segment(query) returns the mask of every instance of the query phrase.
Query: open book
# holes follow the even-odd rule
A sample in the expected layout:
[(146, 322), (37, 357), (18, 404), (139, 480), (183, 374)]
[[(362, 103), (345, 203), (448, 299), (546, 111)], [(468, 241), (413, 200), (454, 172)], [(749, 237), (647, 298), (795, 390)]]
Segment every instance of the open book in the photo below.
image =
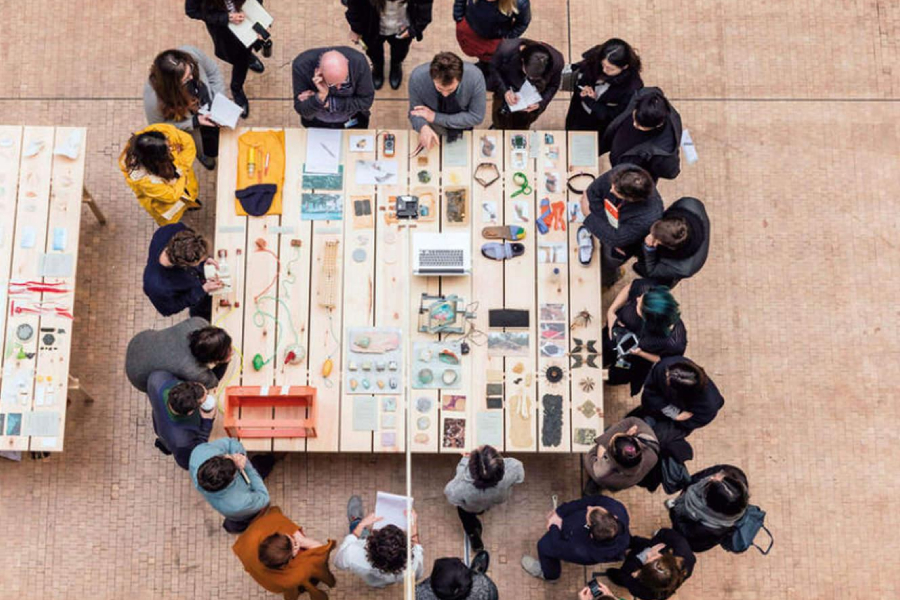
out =
[(258, 23), (263, 29), (269, 29), (275, 19), (267, 12), (257, 0), (246, 0), (242, 8), (245, 18), (243, 22), (239, 24), (229, 23), (229, 28), (235, 35), (245, 46), (250, 47), (258, 38), (253, 26)]

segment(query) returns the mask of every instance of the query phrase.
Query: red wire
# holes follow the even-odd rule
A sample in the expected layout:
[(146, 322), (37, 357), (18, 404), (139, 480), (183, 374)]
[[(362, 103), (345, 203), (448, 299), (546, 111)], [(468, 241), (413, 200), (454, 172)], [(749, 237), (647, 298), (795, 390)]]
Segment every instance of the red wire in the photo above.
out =
[(258, 299), (266, 294), (276, 283), (281, 267), (281, 263), (279, 257), (269, 249), (263, 246), (257, 245), (257, 251), (266, 252), (275, 258), (277, 265), (276, 273), (272, 280), (261, 293), (254, 296), (254, 304), (258, 303)]

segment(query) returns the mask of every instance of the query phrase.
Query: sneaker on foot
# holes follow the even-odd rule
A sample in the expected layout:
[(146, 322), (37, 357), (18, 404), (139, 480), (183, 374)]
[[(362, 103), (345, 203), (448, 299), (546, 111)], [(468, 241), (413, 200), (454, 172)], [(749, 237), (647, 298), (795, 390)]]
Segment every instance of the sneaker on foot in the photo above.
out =
[(361, 499), (358, 495), (353, 495), (349, 500), (347, 506), (347, 517), (350, 522), (360, 520), (365, 517), (363, 503)]
[(539, 560), (531, 556), (526, 555), (521, 558), (521, 564), (524, 570), (530, 575), (536, 578), (544, 579), (544, 575), (543, 575)]

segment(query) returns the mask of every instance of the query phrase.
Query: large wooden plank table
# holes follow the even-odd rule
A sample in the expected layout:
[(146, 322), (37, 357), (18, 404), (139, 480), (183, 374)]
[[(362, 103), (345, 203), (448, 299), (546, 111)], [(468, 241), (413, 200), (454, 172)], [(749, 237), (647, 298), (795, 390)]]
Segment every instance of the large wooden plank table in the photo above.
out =
[[(82, 128), (0, 126), (0, 289), (0, 334), (2, 341), (0, 396), (0, 449), (50, 452), (63, 450), (67, 393), (69, 389), (69, 365), (74, 312), (74, 294), (83, 187), (86, 130)], [(73, 152), (67, 153), (55, 152), (70, 144)]]
[[(589, 266), (579, 264), (576, 232), (579, 224), (570, 207), (580, 199), (565, 186), (569, 173), (598, 171), (596, 156), (589, 164), (569, 166), (573, 140), (590, 133), (486, 131), (467, 132), (449, 151), (447, 145), (410, 157), (417, 135), (406, 130), (342, 132), (342, 187), (338, 191), (304, 188), (302, 174), (307, 152), (307, 130), (285, 129), (286, 165), (282, 214), (243, 218), (235, 212), (238, 138), (246, 129), (222, 132), (218, 179), (215, 245), (217, 256), (226, 257), (234, 280), (232, 292), (215, 297), (213, 320), (230, 332), (238, 349), (226, 385), (262, 386), (272, 395), (287, 386), (308, 385), (317, 388), (318, 417), (316, 438), (255, 438), (242, 440), (249, 449), (282, 451), (455, 453), (490, 441), (506, 452), (583, 452), (603, 429), (602, 364), (589, 350), (601, 348), (600, 272), (598, 252)], [(350, 330), (367, 327), (400, 329), (403, 377), (398, 390), (349, 388), (346, 370), (361, 368), (346, 355)], [(473, 271), (468, 277), (420, 277), (412, 274), (412, 237), (415, 232), (468, 232), (471, 236)], [(460, 382), (452, 389), (415, 389), (417, 343), (459, 344), (464, 339), (470, 351), (461, 357)], [(422, 294), (461, 297), (470, 312), (466, 334), (433, 334), (417, 331)], [(489, 328), (488, 310), (505, 308), (529, 311), (528, 347), (516, 357), (488, 347), (488, 335), (504, 331)], [(525, 254), (503, 263), (481, 255), (482, 227), (519, 224), (526, 229)], [(308, 193), (340, 194), (343, 210), (341, 219), (307, 220), (300, 200)], [(398, 179), (387, 185), (357, 184), (358, 161), (397, 161)], [(432, 212), (415, 221), (395, 218), (395, 197), (404, 193), (432, 200)], [(301, 416), (302, 408), (253, 409), (252, 418), (277, 419)], [(355, 404), (375, 410), (374, 429), (357, 429), (353, 414)], [(542, 235), (534, 220), (553, 205), (564, 217)], [(463, 220), (450, 218), (446, 196), (462, 192), (467, 200)], [(479, 164), (493, 163), (501, 177), (486, 187), (475, 179)], [(463, 424), (462, 447), (445, 439), (444, 431)], [(385, 157), (383, 141), (388, 133), (395, 137), (395, 156)], [(482, 414), (495, 423), (494, 439), (478, 425)], [(301, 347), (302, 360), (287, 363), (283, 359), (289, 348)], [(369, 146), (351, 148), (350, 136), (369, 135)], [(361, 202), (371, 207), (371, 217), (354, 214)], [(574, 322), (582, 310), (593, 316), (588, 324)], [(488, 389), (503, 407), (489, 409)], [(257, 354), (266, 363), (256, 370), (251, 362)], [(326, 378), (323, 368), (328, 360), (332, 370)], [(562, 370), (562, 380), (546, 376)], [(259, 252), (259, 239), (271, 252)], [(275, 280), (265, 297), (258, 295)]]

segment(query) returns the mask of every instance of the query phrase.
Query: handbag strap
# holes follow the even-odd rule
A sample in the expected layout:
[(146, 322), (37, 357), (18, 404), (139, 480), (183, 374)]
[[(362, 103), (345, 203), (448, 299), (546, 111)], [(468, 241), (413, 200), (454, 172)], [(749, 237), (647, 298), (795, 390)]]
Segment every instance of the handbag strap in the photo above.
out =
[(751, 544), (763, 555), (768, 555), (772, 549), (774, 545), (774, 538), (769, 529), (764, 525), (766, 524), (761, 524), (761, 529), (765, 531), (769, 538), (769, 544), (767, 548), (763, 551), (762, 547), (756, 544), (755, 541)]

